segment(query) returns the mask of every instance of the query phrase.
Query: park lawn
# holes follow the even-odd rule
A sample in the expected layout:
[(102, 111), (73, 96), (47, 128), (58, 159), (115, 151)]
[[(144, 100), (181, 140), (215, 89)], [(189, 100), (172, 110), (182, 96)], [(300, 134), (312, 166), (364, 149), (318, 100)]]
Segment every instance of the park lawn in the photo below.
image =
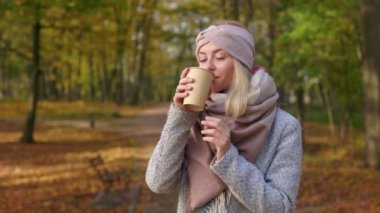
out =
[[(0, 121), (0, 189), (2, 193), (0, 197), (0, 212), (105, 212), (104, 207), (93, 206), (95, 199), (104, 188), (90, 162), (97, 156), (102, 156), (104, 163), (101, 168), (105, 168), (111, 173), (125, 172), (127, 178), (115, 181), (111, 191), (124, 190), (125, 203), (109, 208), (108, 211), (125, 212), (132, 208), (137, 212), (175, 212), (176, 204), (176, 194), (160, 195), (154, 194), (145, 186), (144, 175), (147, 162), (156, 142), (157, 135), (149, 140), (140, 141), (122, 134), (106, 131), (99, 128), (80, 127), (64, 125), (49, 125), (49, 122), (38, 123), (35, 134), (36, 144), (30, 145), (19, 144), (18, 139), (21, 135), (23, 121), (22, 114), (26, 108), (22, 102), (19, 107), (12, 103), (13, 108), (20, 111), (12, 114), (18, 119), (2, 117)], [(306, 122), (303, 129), (305, 136), (302, 176), (297, 204), (296, 212), (380, 212), (380, 172), (366, 168), (364, 161), (364, 149), (363, 136), (359, 133), (352, 134), (351, 140), (343, 144), (339, 144), (330, 137), (327, 125), (313, 122)], [(80, 102), (69, 105), (46, 102), (41, 109), (46, 110), (45, 119), (71, 119), (74, 123), (81, 119), (85, 119), (84, 114), (92, 110), (103, 110), (107, 112), (116, 112), (121, 116), (113, 117), (111, 113), (104, 113), (102, 118), (108, 122), (117, 119), (123, 119), (127, 120), (140, 112), (144, 107), (135, 107), (107, 105)], [(5, 103), (0, 103), (0, 110), (12, 110), (10, 106)], [(67, 109), (70, 113), (62, 117), (57, 115), (58, 111)]]

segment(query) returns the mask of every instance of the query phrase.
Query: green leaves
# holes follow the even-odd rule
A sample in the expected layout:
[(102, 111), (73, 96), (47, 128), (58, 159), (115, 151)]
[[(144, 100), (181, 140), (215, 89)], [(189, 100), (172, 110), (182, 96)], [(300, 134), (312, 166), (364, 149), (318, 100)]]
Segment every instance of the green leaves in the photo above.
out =
[[(274, 0), (270, 1), (262, 0), (247, 2), (238, 2), (237, 7), (234, 6), (235, 1), (221, 1), (217, 0), (207, 1), (184, 0), (178, 1), (160, 1), (155, 9), (151, 7), (151, 1), (123, 0), (71, 0), (67, 1), (59, 0), (48, 1), (36, 0), (17, 0), (13, 1), (2, 1), (0, 11), (5, 19), (0, 20), (0, 43), (2, 48), (10, 39), (12, 48), (25, 55), (30, 55), (30, 26), (34, 19), (33, 11), (36, 5), (40, 5), (42, 29), (42, 62), (44, 73), (59, 81), (53, 84), (66, 85), (88, 85), (90, 80), (89, 73), (95, 74), (92, 78), (99, 98), (101, 97), (104, 81), (118, 82), (113, 70), (123, 68), (124, 84), (135, 84), (141, 50), (144, 45), (142, 39), (147, 26), (147, 17), (153, 16), (153, 22), (150, 26), (151, 40), (148, 45), (144, 76), (146, 88), (154, 87), (151, 82), (158, 82), (165, 76), (164, 81), (156, 92), (155, 97), (170, 96), (170, 91), (164, 86), (175, 84), (176, 75), (186, 66), (196, 65), (194, 54), (194, 40), (197, 33), (216, 20), (232, 16), (230, 13), (238, 11), (240, 20), (251, 30), (255, 37), (258, 64), (266, 66), (271, 70), (278, 84), (288, 91), (304, 87), (311, 88), (319, 82), (324, 82), (331, 90), (335, 99), (341, 101), (336, 105), (345, 106), (353, 94), (358, 95), (361, 86), (359, 69), (358, 46), (360, 36), (358, 22), (359, 13), (357, 0), (338, 1)], [(19, 54), (12, 54), (8, 57), (13, 59), (9, 63), (27, 66)], [(82, 88), (80, 94), (87, 97), (89, 89)], [(70, 88), (64, 90), (63, 96), (68, 95)], [(134, 89), (128, 88), (125, 93), (130, 93)], [(112, 88), (118, 87), (110, 82)], [(166, 69), (159, 69), (164, 64)], [(6, 65), (11, 68), (16, 65)], [(51, 70), (57, 70), (58, 75)]]

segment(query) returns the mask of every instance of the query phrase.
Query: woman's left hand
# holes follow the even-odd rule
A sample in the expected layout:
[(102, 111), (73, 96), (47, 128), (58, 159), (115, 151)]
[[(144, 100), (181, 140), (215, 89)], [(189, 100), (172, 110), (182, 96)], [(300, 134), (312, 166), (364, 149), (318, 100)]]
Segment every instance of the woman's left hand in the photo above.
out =
[(228, 150), (230, 146), (231, 142), (230, 141), (230, 129), (221, 119), (214, 117), (207, 116), (206, 115), (205, 120), (201, 121), (202, 126), (203, 124), (203, 129), (201, 132), (204, 141), (214, 144), (216, 148), (216, 154), (217, 160), (221, 159)]

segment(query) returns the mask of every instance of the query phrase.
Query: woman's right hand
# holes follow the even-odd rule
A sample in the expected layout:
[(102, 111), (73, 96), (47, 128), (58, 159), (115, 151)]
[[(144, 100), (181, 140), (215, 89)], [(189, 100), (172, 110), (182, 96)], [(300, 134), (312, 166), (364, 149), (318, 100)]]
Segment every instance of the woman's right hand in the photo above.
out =
[(190, 69), (188, 68), (186, 68), (182, 71), (178, 85), (176, 88), (176, 91), (174, 96), (173, 99), (174, 104), (178, 107), (182, 109), (184, 109), (183, 103), (184, 99), (184, 98), (188, 96), (188, 91), (190, 91), (192, 90), (192, 86), (188, 84), (190, 84), (194, 82), (194, 79), (187, 77), (186, 77)]

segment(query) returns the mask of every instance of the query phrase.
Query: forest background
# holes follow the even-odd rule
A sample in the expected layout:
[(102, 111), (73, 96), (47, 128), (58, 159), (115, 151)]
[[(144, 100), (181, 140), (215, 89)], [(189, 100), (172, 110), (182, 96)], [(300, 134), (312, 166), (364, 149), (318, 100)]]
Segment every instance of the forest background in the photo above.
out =
[[(216, 21), (224, 19), (240, 21), (254, 36), (256, 52), (256, 64), (265, 67), (276, 81), (280, 95), (279, 105), (297, 116), (304, 126), (304, 169), (299, 198), (301, 211), (347, 211), (353, 208), (364, 212), (379, 210), (379, 174), (380, 142), (379, 81), (380, 77), (379, 38), (380, 2), (368, 0), (346, 0), (342, 1), (318, 0), (214, 0), (206, 1), (184, 0), (66, 0), (0, 0), (0, 109), (3, 113), (0, 117), (1, 147), (6, 154), (0, 155), (0, 179), (5, 180), (0, 187), (9, 193), (10, 198), (2, 198), (5, 203), (2, 207), (6, 211), (49, 208), (57, 210), (68, 208), (92, 211), (91, 205), (81, 203), (95, 197), (97, 191), (111, 190), (101, 175), (123, 170), (129, 170), (129, 179), (138, 186), (133, 203), (116, 203), (111, 207), (124, 211), (127, 205), (130, 211), (148, 212), (157, 207), (162, 200), (149, 192), (142, 180), (147, 157), (132, 157), (122, 154), (138, 144), (138, 139), (124, 133), (117, 137), (105, 130), (130, 127), (129, 119), (154, 111), (164, 112), (171, 99), (182, 68), (197, 65), (194, 53), (194, 39), (198, 32)], [(84, 169), (88, 159), (93, 160), (100, 152), (107, 161), (96, 165), (89, 163), (90, 170), (81, 180), (92, 184), (85, 186), (77, 186), (60, 195), (52, 192), (61, 182), (69, 183), (74, 173), (78, 176), (71, 166), (79, 161)], [(66, 156), (78, 151), (94, 150), (90, 155), (55, 162), (50, 155), (42, 159), (36, 157), (48, 151), (57, 154), (55, 150), (74, 145), (79, 145), (76, 151), (70, 149), (59, 153)], [(152, 128), (162, 128), (163, 117), (150, 116), (140, 117), (139, 128), (146, 128), (146, 121), (155, 124)], [(14, 199), (29, 193), (36, 196), (23, 197), (27, 201), (14, 208)], [(362, 190), (358, 195), (346, 195), (350, 189)], [(38, 179), (48, 174), (58, 175), (48, 180)], [(48, 191), (56, 196), (53, 200), (42, 194)], [(69, 167), (57, 172), (58, 162)], [(111, 149), (122, 148), (117, 158)], [(154, 146), (154, 137), (146, 153), (150, 153)], [(82, 147), (84, 138), (88, 141), (89, 147)], [(43, 147), (49, 143), (60, 146)], [(340, 185), (334, 190), (329, 189), (335, 184)], [(70, 174), (68, 178), (61, 173), (63, 171)], [(176, 202), (172, 201), (167, 206), (173, 206)], [(66, 138), (69, 133), (74, 138)], [(33, 147), (24, 145), (34, 143)]]

